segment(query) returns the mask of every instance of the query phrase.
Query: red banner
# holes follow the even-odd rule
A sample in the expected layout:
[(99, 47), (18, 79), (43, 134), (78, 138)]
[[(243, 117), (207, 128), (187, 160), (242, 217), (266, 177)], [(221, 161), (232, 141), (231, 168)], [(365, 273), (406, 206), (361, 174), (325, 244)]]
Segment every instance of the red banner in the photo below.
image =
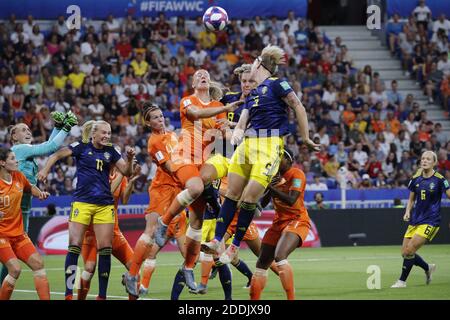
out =
[[(68, 216), (56, 216), (49, 220), (42, 228), (38, 237), (38, 249), (43, 254), (66, 254), (68, 243)], [(135, 215), (124, 214), (119, 216), (119, 224), (122, 232), (132, 247), (133, 247), (142, 233), (145, 227), (145, 220), (143, 214)], [(274, 212), (273, 210), (267, 210), (262, 212), (261, 217), (255, 218), (254, 221), (258, 228), (261, 239), (265, 233), (272, 223)], [(303, 244), (303, 247), (321, 247), (319, 235), (315, 225), (311, 220), (311, 229), (306, 240)], [(178, 247), (174, 241), (169, 241), (162, 251), (177, 251)], [(241, 248), (246, 248), (245, 241)]]

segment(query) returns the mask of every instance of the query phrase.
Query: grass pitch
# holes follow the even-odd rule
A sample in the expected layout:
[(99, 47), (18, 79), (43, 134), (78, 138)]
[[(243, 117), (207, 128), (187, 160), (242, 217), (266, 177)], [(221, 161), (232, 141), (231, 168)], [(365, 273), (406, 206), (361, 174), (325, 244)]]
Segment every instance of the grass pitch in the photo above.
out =
[[(424, 271), (418, 267), (413, 268), (407, 282), (407, 289), (390, 289), (390, 287), (399, 277), (402, 265), (402, 259), (400, 255), (400, 246), (313, 248), (304, 248), (295, 250), (289, 258), (295, 275), (296, 298), (304, 300), (351, 300), (355, 299), (372, 300), (390, 299), (401, 300), (427, 299), (434, 300), (450, 300), (450, 245), (431, 245), (423, 246), (419, 253), (428, 263), (436, 263), (437, 267), (430, 285), (426, 286)], [(157, 266), (152, 278), (147, 299), (170, 299), (170, 292), (175, 274), (182, 261), (180, 253), (160, 253), (157, 260)], [(45, 263), (53, 299), (64, 299), (64, 256), (45, 256)], [(32, 300), (37, 299), (31, 271), (23, 264), (23, 270), (11, 299)], [(121, 282), (121, 276), (125, 269), (118, 261), (113, 258), (108, 294), (110, 299), (128, 299)], [(223, 299), (223, 293), (218, 277), (209, 281), (207, 295), (193, 295), (184, 290), (180, 298), (184, 300), (200, 300), (204, 299), (219, 300)], [(262, 299), (286, 299), (278, 276), (269, 271), (269, 278)], [(233, 278), (233, 299), (249, 300), (249, 290), (243, 288), (247, 279), (232, 266)], [(374, 273), (367, 273), (368, 267), (374, 265), (380, 267), (381, 288), (370, 290), (367, 287), (368, 278)], [(248, 250), (242, 250), (239, 256), (248, 263), (250, 269), (255, 270), (256, 257)], [(97, 275), (95, 275), (92, 282), (89, 299), (95, 299), (97, 292)], [(200, 265), (195, 270), (197, 283), (200, 279)], [(78, 266), (83, 266), (81, 260)]]

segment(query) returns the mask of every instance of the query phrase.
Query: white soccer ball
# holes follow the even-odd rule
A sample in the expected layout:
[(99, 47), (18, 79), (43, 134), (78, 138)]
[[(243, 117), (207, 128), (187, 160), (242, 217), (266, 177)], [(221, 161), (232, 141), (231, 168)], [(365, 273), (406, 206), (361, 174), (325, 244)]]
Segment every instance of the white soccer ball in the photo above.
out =
[(215, 32), (218, 31), (223, 30), (228, 23), (228, 15), (226, 11), (222, 8), (217, 6), (213, 6), (208, 8), (205, 12), (203, 16), (203, 22), (206, 28), (210, 30)]

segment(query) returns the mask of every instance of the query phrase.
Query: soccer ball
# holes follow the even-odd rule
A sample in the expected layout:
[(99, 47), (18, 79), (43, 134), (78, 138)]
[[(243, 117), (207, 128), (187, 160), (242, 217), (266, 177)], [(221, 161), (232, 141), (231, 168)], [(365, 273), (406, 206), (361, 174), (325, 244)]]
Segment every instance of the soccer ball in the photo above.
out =
[(206, 28), (212, 31), (219, 31), (224, 29), (228, 22), (228, 15), (226, 11), (222, 8), (217, 6), (213, 6), (208, 8), (205, 12), (203, 16), (203, 22)]

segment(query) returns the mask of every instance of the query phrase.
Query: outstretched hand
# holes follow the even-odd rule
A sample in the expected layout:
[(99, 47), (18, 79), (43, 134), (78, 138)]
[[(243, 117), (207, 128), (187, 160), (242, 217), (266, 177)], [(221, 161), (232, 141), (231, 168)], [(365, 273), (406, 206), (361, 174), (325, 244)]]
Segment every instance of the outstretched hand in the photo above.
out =
[(309, 139), (304, 140), (305, 145), (311, 150), (314, 151), (320, 151), (320, 144), (318, 144), (314, 143), (311, 139), (307, 138)]

